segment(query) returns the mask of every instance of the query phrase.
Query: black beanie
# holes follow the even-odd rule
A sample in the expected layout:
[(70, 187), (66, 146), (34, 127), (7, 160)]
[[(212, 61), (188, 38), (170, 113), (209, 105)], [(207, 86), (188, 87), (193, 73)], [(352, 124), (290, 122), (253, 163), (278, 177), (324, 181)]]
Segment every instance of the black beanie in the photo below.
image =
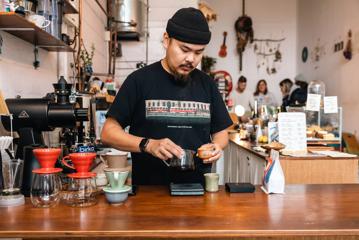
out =
[(205, 17), (201, 11), (197, 9), (191, 7), (189, 8), (183, 8), (179, 10), (173, 15), (171, 19), (169, 19), (167, 25), (166, 30), (170, 38), (173, 38), (183, 42), (194, 44), (199, 44), (204, 45), (209, 43), (211, 37), (211, 33), (209, 30), (208, 24)]

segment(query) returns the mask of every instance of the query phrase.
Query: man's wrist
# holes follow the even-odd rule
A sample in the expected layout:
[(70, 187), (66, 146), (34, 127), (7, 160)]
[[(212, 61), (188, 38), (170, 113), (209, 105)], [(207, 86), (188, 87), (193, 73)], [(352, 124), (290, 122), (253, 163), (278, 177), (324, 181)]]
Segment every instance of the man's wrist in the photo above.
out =
[(146, 151), (147, 146), (149, 142), (149, 139), (148, 138), (144, 138), (140, 141), (139, 148), (139, 149), (141, 153), (145, 153)]

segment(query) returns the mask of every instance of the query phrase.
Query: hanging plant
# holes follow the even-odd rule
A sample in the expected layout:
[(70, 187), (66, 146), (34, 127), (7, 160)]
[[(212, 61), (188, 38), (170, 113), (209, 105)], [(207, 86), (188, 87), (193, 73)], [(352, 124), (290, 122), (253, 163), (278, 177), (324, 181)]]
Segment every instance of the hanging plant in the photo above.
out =
[(82, 67), (84, 72), (88, 75), (92, 75), (93, 71), (92, 65), (93, 65), (92, 59), (93, 61), (94, 53), (95, 49), (94, 44), (92, 44), (90, 53), (89, 53), (84, 45), (83, 44), (83, 49), (81, 49), (80, 54), (81, 63), (81, 67)]
[(202, 59), (201, 63), (201, 67), (202, 71), (208, 74), (212, 71), (212, 69), (216, 62), (216, 59), (212, 57), (207, 56), (203, 56)]

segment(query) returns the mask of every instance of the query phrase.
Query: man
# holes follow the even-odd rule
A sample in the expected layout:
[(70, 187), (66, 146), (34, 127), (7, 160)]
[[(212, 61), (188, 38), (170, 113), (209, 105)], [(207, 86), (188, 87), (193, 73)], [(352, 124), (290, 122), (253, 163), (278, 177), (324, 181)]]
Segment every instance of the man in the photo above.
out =
[(305, 106), (307, 99), (308, 83), (304, 80), (300, 79), (296, 79), (295, 81), (295, 85), (298, 86), (295, 90), (291, 93), (289, 101), (290, 106)]
[(246, 89), (247, 83), (247, 79), (243, 76), (240, 76), (237, 82), (237, 86), (233, 92), (233, 102), (234, 106), (233, 109), (238, 105), (242, 105), (245, 109), (246, 111), (250, 111), (250, 105), (251, 93), (247, 92), (249, 91), (245, 91)]
[(279, 84), (282, 95), (282, 100), (281, 111), (285, 112), (287, 111), (286, 109), (290, 104), (290, 96), (292, 92), (292, 89), (293, 83), (290, 79), (286, 78), (287, 79), (282, 80)]
[[(131, 152), (133, 161), (132, 179), (134, 184), (168, 184), (172, 182), (178, 183), (203, 182), (203, 173), (210, 172), (212, 163), (220, 158), (222, 149), (228, 144), (228, 136), (226, 128), (232, 124), (220, 95), (213, 80), (195, 67), (200, 63), (205, 47), (209, 42), (211, 34), (204, 16), (199, 10), (192, 8), (185, 8), (177, 11), (168, 22), (163, 38), (163, 44), (166, 51), (166, 57), (160, 61), (138, 70), (129, 75), (119, 91), (113, 104), (109, 110), (102, 132), (102, 141), (115, 148)], [(203, 145), (214, 147), (213, 156), (205, 161), (195, 158), (195, 171), (185, 172), (170, 168), (161, 160), (166, 161), (174, 157), (180, 158), (184, 149), (196, 150)], [(130, 125), (129, 134), (122, 130)]]

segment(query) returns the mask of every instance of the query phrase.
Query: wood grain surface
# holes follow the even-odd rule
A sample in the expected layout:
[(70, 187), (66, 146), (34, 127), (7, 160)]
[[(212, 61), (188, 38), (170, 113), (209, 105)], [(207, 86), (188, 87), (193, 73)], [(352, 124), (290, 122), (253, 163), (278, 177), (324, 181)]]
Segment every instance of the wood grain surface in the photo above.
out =
[(99, 204), (88, 208), (72, 208), (61, 204), (53, 208), (42, 209), (33, 207), (27, 198), (26, 205), (17, 207), (0, 208), (0, 237), (47, 238), (97, 237), (140, 238), (228, 238), (233, 239), (246, 237), (250, 239), (257, 238), (287, 237), (291, 239), (307, 237), (314, 239), (322, 238), (327, 239), (335, 238), (342, 239), (346, 238), (353, 239), (359, 236), (359, 185), (350, 184), (344, 185), (287, 185), (285, 195), (267, 195), (257, 188), (256, 193), (238, 194), (228, 194), (222, 187), (218, 193), (207, 193), (203, 196), (179, 197), (170, 197), (167, 187), (159, 186), (139, 186), (138, 194), (129, 198), (125, 204), (116, 207), (108, 204), (103, 196), (99, 196)]

